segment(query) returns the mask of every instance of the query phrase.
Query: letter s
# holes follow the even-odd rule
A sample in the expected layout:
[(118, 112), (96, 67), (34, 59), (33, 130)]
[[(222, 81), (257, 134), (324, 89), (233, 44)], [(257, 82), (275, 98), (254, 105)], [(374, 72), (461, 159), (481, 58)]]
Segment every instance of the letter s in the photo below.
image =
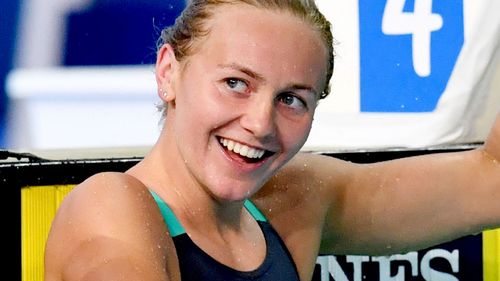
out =
[(441, 249), (433, 249), (426, 253), (422, 259), (420, 267), (422, 276), (426, 281), (458, 281), (460, 280), (453, 275), (435, 270), (430, 267), (430, 261), (434, 258), (443, 258), (447, 260), (450, 264), (453, 272), (456, 273), (459, 271), (459, 251), (455, 250), (451, 253), (445, 250)]

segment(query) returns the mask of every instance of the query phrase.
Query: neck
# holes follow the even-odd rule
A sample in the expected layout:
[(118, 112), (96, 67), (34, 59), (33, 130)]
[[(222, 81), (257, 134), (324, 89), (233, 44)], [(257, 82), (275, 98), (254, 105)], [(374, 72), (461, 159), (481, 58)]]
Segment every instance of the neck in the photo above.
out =
[(216, 227), (219, 231), (231, 229), (236, 230), (240, 228), (242, 224), (242, 217), (243, 201), (222, 201), (217, 199), (209, 193), (207, 188), (200, 184), (187, 169), (181, 156), (175, 148), (175, 141), (165, 137), (166, 133), (164, 131), (158, 141), (149, 153), (145, 156), (143, 160), (127, 172), (138, 178), (149, 188), (159, 195), (172, 209), (187, 229), (192, 227), (203, 229)]

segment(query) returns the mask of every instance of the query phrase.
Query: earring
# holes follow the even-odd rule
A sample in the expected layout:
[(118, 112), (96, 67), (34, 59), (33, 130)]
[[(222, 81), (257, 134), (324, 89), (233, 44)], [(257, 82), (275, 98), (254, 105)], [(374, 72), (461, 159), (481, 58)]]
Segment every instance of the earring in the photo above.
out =
[(168, 95), (167, 91), (163, 90), (165, 89), (160, 89), (160, 91), (163, 97), (166, 98), (168, 97)]

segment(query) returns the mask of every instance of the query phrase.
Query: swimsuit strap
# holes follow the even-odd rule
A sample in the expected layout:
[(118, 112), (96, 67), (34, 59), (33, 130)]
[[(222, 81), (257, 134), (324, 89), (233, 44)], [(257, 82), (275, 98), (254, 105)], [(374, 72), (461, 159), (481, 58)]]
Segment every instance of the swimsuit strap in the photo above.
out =
[[(171, 209), (154, 191), (150, 190), (150, 194), (151, 193), (160, 209), (162, 215), (167, 225), (171, 237), (174, 237), (186, 233), (185, 229), (183, 227)], [(260, 210), (248, 199), (244, 201), (244, 205), (247, 210), (252, 216), (255, 220), (260, 221), (266, 222), (267, 220)]]
[(244, 205), (247, 210), (252, 216), (255, 220), (260, 221), (267, 222), (267, 220), (266, 218), (260, 210), (256, 207), (254, 203), (247, 199), (246, 201), (245, 199)]
[(150, 194), (151, 193), (160, 209), (162, 215), (166, 223), (171, 237), (173, 237), (186, 233), (185, 229), (183, 227), (180, 223), (171, 209), (154, 191), (150, 190)]

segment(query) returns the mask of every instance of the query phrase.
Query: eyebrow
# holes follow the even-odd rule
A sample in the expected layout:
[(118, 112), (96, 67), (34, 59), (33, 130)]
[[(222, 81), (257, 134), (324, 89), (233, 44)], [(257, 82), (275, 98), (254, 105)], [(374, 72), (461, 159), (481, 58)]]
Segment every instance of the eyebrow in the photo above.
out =
[(316, 90), (312, 87), (307, 85), (299, 84), (293, 84), (290, 86), (286, 88), (290, 89), (299, 90), (303, 90), (308, 92), (312, 94), (316, 97), (318, 97), (318, 94)]
[(251, 77), (255, 79), (260, 81), (264, 81), (265, 80), (263, 76), (260, 74), (250, 69), (249, 68), (236, 63), (233, 63), (229, 64), (220, 64), (217, 66), (224, 68), (228, 68), (242, 72)]
[[(249, 68), (239, 64), (235, 63), (232, 63), (228, 64), (219, 64), (218, 66), (222, 68), (228, 68), (239, 71), (259, 81), (265, 81), (265, 80), (264, 76), (254, 71)], [(317, 91), (311, 86), (303, 84), (292, 84), (288, 86), (287, 85), (286, 89), (303, 90), (309, 92), (315, 96), (315, 98), (319, 96)]]

